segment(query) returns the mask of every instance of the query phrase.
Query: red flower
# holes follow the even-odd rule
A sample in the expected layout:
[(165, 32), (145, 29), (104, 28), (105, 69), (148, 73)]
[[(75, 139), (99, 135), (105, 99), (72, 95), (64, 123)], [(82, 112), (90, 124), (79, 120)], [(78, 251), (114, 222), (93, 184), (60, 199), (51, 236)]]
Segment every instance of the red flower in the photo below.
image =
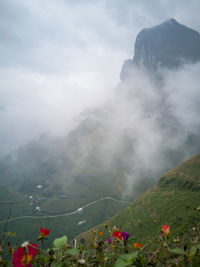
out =
[(168, 225), (163, 225), (162, 228), (162, 230), (165, 235), (169, 235), (170, 233), (170, 226)]
[(114, 231), (113, 234), (113, 236), (118, 238), (118, 239), (122, 240), (122, 232), (120, 231)]
[(40, 234), (43, 238), (47, 237), (50, 233), (50, 230), (49, 229), (45, 229), (41, 227), (40, 230)]
[(31, 262), (33, 262), (38, 252), (38, 245), (33, 243), (31, 243), (31, 244), (26, 247), (28, 248), (24, 248), (20, 247), (13, 253), (13, 261), (14, 267), (30, 267), (32, 266)]

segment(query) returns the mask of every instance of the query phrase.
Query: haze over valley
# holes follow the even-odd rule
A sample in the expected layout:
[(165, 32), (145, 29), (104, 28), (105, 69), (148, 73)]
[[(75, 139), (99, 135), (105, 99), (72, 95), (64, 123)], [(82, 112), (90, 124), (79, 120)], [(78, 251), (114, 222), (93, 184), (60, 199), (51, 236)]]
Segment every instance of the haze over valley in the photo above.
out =
[[(28, 2), (20, 0), (17, 6), (11, 0), (0, 4), (2, 25), (0, 29), (2, 34), (0, 73), (1, 80), (0, 93), (0, 144), (1, 148), (0, 163), (0, 221), (2, 229), (8, 215), (10, 205), (14, 202), (8, 223), (8, 228), (23, 233), (26, 239), (31, 239), (40, 226), (51, 228), (54, 232), (50, 238), (66, 233), (70, 239), (104, 221), (124, 207), (142, 193), (156, 184), (162, 174), (200, 151), (200, 104), (199, 76), (200, 64), (200, 26), (197, 9), (198, 1), (186, 3), (177, 0), (172, 4), (165, 1), (157, 1), (151, 6), (145, 1), (136, 2), (110, 1), (67, 1), (32, 1)], [(194, 13), (192, 17), (188, 15), (188, 8)]]

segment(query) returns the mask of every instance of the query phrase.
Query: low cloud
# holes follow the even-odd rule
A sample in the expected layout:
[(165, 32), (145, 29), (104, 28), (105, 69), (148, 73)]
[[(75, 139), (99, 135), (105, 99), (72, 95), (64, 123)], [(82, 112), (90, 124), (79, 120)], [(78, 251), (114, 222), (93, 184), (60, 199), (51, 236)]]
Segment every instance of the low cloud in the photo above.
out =
[(71, 121), (81, 110), (101, 105), (112, 93), (113, 89), (119, 82), (119, 75), (123, 61), (133, 55), (134, 42), (137, 34), (143, 27), (150, 27), (160, 23), (170, 17), (175, 17), (178, 21), (200, 31), (198, 8), (199, 3), (194, 0), (184, 4), (179, 0), (173, 1), (173, 4), (168, 1), (155, 1), (151, 4), (146, 1), (108, 1), (104, 0), (94, 1), (68, 1), (40, 0), (30, 1), (20, 0), (16, 2), (8, 0), (0, 2), (0, 55), (1, 59), (0, 66), (0, 126), (1, 130), (0, 137), (1, 154), (6, 153), (10, 150), (24, 144), (41, 133), (48, 132), (62, 134), (71, 127)]
[[(148, 73), (135, 69), (132, 73), (131, 77), (124, 82), (116, 89), (115, 96), (112, 102), (107, 105), (112, 108), (112, 114), (105, 124), (110, 127), (105, 134), (105, 140), (109, 140), (109, 143), (101, 143), (101, 147), (112, 147), (113, 142), (116, 155), (125, 144), (123, 140), (128, 140), (128, 149), (124, 149), (123, 154), (121, 151), (121, 160), (126, 166), (127, 192), (131, 192), (133, 185), (143, 178), (157, 178), (165, 171), (175, 166), (184, 160), (199, 152), (200, 145), (199, 140), (200, 123), (199, 118), (200, 107), (199, 102), (200, 97), (199, 86), (199, 75), (200, 63), (192, 65), (185, 65), (178, 70), (174, 71), (161, 69), (160, 74), (162, 77), (162, 85), (158, 84)], [(113, 158), (113, 153), (106, 152), (106, 159)]]

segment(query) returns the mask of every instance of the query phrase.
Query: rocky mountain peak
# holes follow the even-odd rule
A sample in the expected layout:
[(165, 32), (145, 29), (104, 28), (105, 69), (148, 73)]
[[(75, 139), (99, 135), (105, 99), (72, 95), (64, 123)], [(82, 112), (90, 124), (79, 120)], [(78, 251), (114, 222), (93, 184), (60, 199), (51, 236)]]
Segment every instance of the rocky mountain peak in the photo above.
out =
[(175, 20), (176, 19), (171, 18), (167, 20), (160, 24), (160, 25), (154, 27), (158, 27), (169, 26), (167, 27), (171, 26), (182, 25)]
[(121, 75), (121, 80), (124, 80), (130, 73), (132, 67), (135, 66), (145, 68), (151, 71), (156, 71), (158, 68), (163, 67), (172, 69), (180, 66), (185, 63), (194, 63), (200, 60), (200, 34), (196, 31), (185, 26), (177, 22), (175, 19), (172, 18), (159, 25), (150, 28), (146, 28), (142, 30), (137, 36), (134, 49), (134, 55), (133, 60), (126, 60), (122, 68)]

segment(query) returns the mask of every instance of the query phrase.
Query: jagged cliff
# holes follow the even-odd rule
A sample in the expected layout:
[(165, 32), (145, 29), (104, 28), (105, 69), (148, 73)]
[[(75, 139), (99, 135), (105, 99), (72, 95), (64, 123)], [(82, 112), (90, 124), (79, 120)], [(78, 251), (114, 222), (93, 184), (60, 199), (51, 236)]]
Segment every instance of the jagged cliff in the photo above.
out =
[(178, 67), (185, 63), (194, 63), (200, 60), (200, 34), (196, 31), (178, 23), (175, 19), (169, 19), (161, 24), (151, 28), (145, 28), (138, 34), (136, 39), (134, 51), (134, 55), (133, 59), (126, 60), (122, 68), (121, 75), (121, 80), (123, 80), (130, 75), (133, 66), (144, 68), (151, 71), (156, 71), (158, 68), (163, 67), (170, 68), (170, 69)]

